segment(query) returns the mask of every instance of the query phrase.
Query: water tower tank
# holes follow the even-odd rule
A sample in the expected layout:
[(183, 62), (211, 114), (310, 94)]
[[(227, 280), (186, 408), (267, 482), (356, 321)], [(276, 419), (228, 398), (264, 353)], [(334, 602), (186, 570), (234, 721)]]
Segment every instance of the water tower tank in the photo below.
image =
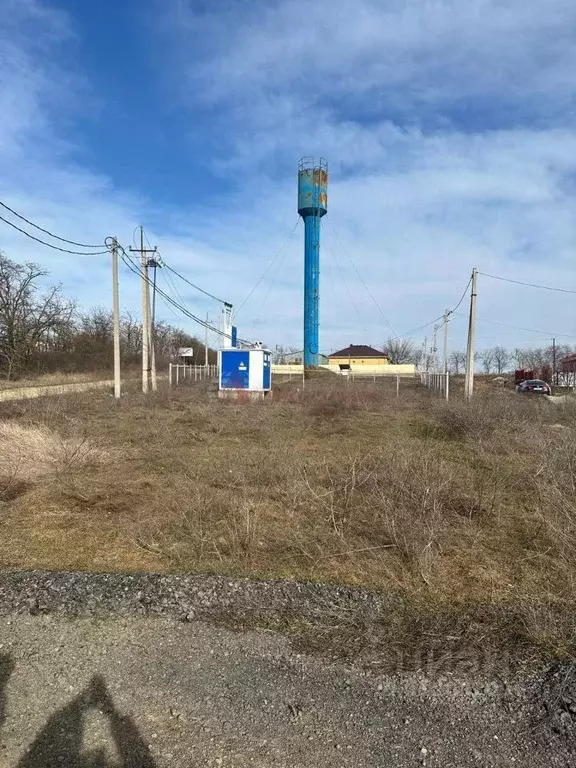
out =
[(312, 215), (323, 217), (327, 212), (327, 201), (328, 167), (327, 162), (323, 157), (316, 160), (311, 156), (300, 159), (298, 177), (298, 212), (303, 218)]

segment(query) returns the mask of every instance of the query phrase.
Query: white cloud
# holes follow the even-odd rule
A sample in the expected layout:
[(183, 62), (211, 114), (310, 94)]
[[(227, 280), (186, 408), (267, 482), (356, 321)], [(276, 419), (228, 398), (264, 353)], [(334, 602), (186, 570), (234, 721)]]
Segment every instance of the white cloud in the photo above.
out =
[[(244, 180), (235, 205), (260, 192), (268, 204), (261, 208), (257, 227), (264, 228), (267, 214), (280, 206), (294, 206), (295, 160), (302, 154), (320, 153), (330, 159), (329, 219), (396, 328), (405, 329), (438, 314), (457, 298), (473, 264), (487, 271), (576, 288), (571, 272), (574, 237), (574, 162), (576, 145), (571, 74), (574, 70), (576, 6), (568, 0), (553, 0), (544, 7), (533, 0), (401, 2), (283, 0), (275, 3), (213, 4), (200, 11), (195, 3), (177, 2), (178, 28), (172, 27), (173, 38), (185, 41), (177, 59), (180, 72), (187, 74), (185, 99), (207, 120), (227, 122), (231, 139), (215, 162), (217, 169)], [(540, 294), (482, 279), (484, 311), (515, 325), (531, 307), (537, 308), (537, 327), (576, 334), (570, 299), (559, 294)], [(365, 332), (342, 288), (349, 316), (349, 336), (367, 333), (373, 342), (387, 334), (386, 328), (333, 235), (324, 239), (324, 272), (339, 279), (339, 270), (330, 264), (330, 238), (367, 327)], [(332, 347), (340, 342), (333, 332), (342, 312), (334, 310), (330, 283), (323, 285), (323, 335)], [(506, 343), (518, 340), (513, 330), (500, 329)]]
[(379, 107), (386, 109), (385, 99), (394, 91), (396, 104), (452, 103), (462, 98), (489, 96), (499, 101), (513, 94), (525, 103), (544, 98), (546, 102), (567, 97), (576, 54), (572, 43), (576, 9), (570, 0), (550, 0), (545, 7), (533, 0), (405, 0), (287, 0), (233, 4), (212, 3), (204, 10), (196, 2), (173, 2), (178, 31), (186, 42), (187, 55), (194, 59), (188, 75), (206, 100), (242, 101), (247, 91), (256, 104), (276, 94), (286, 100), (287, 89), (297, 88), (297, 98), (306, 105), (321, 103), (334, 96), (340, 100), (368, 93)]
[[(222, 198), (218, 208), (167, 205), (147, 192), (128, 190), (120, 170), (114, 179), (87, 169), (78, 160), (83, 140), (64, 128), (82, 103), (106, 100), (106, 93), (93, 93), (82, 72), (69, 73), (60, 60), (61, 45), (83, 46), (69, 18), (39, 0), (9, 0), (10, 28), (0, 33), (0, 107), (4, 110), (0, 128), (1, 198), (42, 225), (71, 238), (93, 243), (112, 232), (128, 242), (137, 223), (154, 221), (147, 234), (174, 267), (207, 289), (239, 305), (296, 223), (296, 160), (314, 151), (329, 157), (331, 170), (329, 212), (323, 235), (321, 347), (330, 349), (354, 342), (381, 343), (390, 332), (350, 263), (348, 253), (398, 333), (436, 317), (459, 298), (473, 265), (489, 272), (576, 289), (573, 273), (576, 133), (570, 110), (576, 6), (566, 0), (550, 0), (545, 7), (533, 0), (411, 2), (332, 0), (208, 4), (201, 13), (199, 4), (177, 0), (158, 4), (165, 25), (159, 42), (157, 19), (146, 42), (174, 55), (158, 76), (189, 112), (195, 136), (219, 137), (210, 162), (221, 178)], [(302, 232), (300, 228), (240, 314), (241, 334), (301, 346)], [(481, 278), (478, 315), (517, 325), (576, 334), (576, 321), (570, 296), (533, 291)], [(10, 256), (40, 260), (83, 302), (109, 304), (109, 263), (45, 251), (2, 226), (0, 245)], [(483, 335), (513, 345), (526, 338), (519, 332), (487, 325)], [(139, 308), (137, 281), (123, 273), (122, 304)], [(199, 315), (215, 306), (180, 283), (180, 293)], [(463, 345), (465, 319), (455, 317), (452, 328), (457, 346)]]

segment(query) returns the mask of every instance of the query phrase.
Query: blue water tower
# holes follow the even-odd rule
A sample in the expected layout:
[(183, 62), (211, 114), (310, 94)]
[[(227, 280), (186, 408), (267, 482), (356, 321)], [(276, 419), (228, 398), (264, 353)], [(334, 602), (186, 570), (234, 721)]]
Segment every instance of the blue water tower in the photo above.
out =
[(298, 212), (304, 221), (305, 230), (304, 277), (304, 366), (308, 368), (318, 367), (319, 344), (319, 289), (320, 267), (320, 220), (327, 212), (328, 163), (324, 158), (303, 157), (300, 161), (298, 171)]

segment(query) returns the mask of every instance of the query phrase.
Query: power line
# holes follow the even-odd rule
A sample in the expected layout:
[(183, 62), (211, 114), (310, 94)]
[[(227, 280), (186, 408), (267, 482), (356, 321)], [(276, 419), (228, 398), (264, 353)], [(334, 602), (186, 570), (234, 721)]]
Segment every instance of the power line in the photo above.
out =
[(462, 303), (466, 295), (472, 280), (471, 276), (460, 298), (454, 308), (432, 320), (413, 329), (399, 336), (395, 337), (391, 340), (395, 340), (408, 337), (419, 331), (424, 329), (443, 319), (448, 315), (457, 314), (462, 315), (456, 311)]
[(395, 342), (395, 340), (404, 338), (408, 338), (419, 331), (424, 329), (443, 319), (444, 318), (444, 314), (434, 319), (411, 330), (399, 336), (394, 337), (390, 340)]
[(344, 274), (334, 250), (332, 247), (331, 243), (325, 228), (323, 225), (321, 219), (321, 227), (326, 236), (326, 242), (330, 253), (335, 263), (349, 298), (358, 320), (359, 325), (363, 327), (365, 332), (367, 332), (366, 324), (362, 322), (359, 311), (355, 302), (354, 301), (349, 285), (345, 278)]
[[(181, 315), (180, 315), (175, 311), (174, 307), (166, 302), (165, 303), (167, 308), (173, 317), (179, 320), (181, 319)], [(166, 280), (168, 287), (169, 288), (171, 287), (170, 286), (163, 272), (161, 272), (162, 277)]]
[(472, 281), (472, 277), (471, 276), (466, 286), (460, 299), (454, 308), (448, 312), (449, 315), (457, 312), (455, 311), (459, 308), (463, 301), (466, 295)]
[[(576, 338), (575, 336), (553, 332), (549, 332), (544, 329), (530, 329), (516, 326), (485, 318), (477, 317), (477, 320), (483, 322), (512, 329), (531, 333), (535, 333), (539, 335), (545, 335), (549, 337), (560, 337), (572, 339)], [(467, 317), (462, 313), (455, 313), (463, 317)]]
[[(30, 238), (52, 249), (71, 254), (78, 255), (92, 256), (99, 255), (103, 255), (109, 252), (106, 250), (98, 252), (80, 252), (62, 248), (46, 242), (27, 232), (8, 220), (1, 216), (0, 215), (0, 220), (7, 224), (11, 227)], [(90, 246), (94, 248), (99, 246)]]
[(170, 274), (162, 272), (164, 278), (169, 287), (174, 293), (178, 301), (183, 305), (185, 304), (185, 301), (178, 290)]
[(220, 303), (224, 304), (229, 303), (224, 300), (205, 290), (193, 283), (171, 267), (161, 257), (162, 266), (167, 269), (186, 283), (201, 293), (211, 298)]
[[(220, 303), (224, 304), (229, 303), (224, 300), (216, 296), (193, 283), (169, 265), (158, 251), (157, 254), (158, 260), (161, 266), (173, 273), (173, 274), (198, 291)], [(151, 247), (150, 242), (144, 229), (143, 230), (143, 235), (150, 249)], [(137, 226), (133, 233), (133, 240), (135, 243), (135, 234), (138, 228)], [(179, 296), (178, 291), (174, 288), (174, 289)]]
[(27, 232), (1, 216), (0, 219), (2, 221), (31, 239), (36, 241), (48, 247), (58, 251), (75, 255), (90, 256), (95, 256), (108, 254), (107, 250), (96, 252), (80, 252), (62, 248), (46, 242)]
[(257, 330), (256, 326), (263, 312), (268, 299), (271, 292), (277, 279), (283, 264), (286, 252), (284, 251), (278, 263), (278, 265), (273, 276), (268, 289), (261, 306), (255, 318), (254, 318), (250, 327), (256, 332)]
[(394, 335), (395, 331), (390, 322), (383, 312), (379, 304), (370, 290), (359, 271), (339, 236), (331, 220), (329, 218), (329, 222), (334, 234), (341, 246), (344, 253), (352, 265), (357, 275), (376, 307), (382, 317), (391, 330)]
[(45, 229), (36, 224), (14, 210), (2, 201), (0, 201), (0, 205), (11, 213), (31, 226), (43, 232), (53, 238), (66, 243), (85, 248), (98, 248), (103, 245), (100, 243), (95, 245), (93, 244), (87, 244), (81, 243), (60, 237)]
[(267, 266), (259, 279), (241, 303), (235, 313), (235, 317), (237, 318), (239, 313), (263, 280), (268, 272), (272, 267), (288, 245), (297, 229), (300, 222), (300, 217), (298, 217), (294, 226), (290, 233), (280, 248)]
[[(194, 315), (181, 305), (164, 291), (157, 286), (157, 293), (166, 301), (182, 313), (188, 318), (193, 320), (204, 327), (208, 327), (209, 329), (224, 335), (222, 332), (208, 325), (202, 320)], [(122, 251), (122, 259), (129, 270), (138, 276), (150, 285), (152, 284), (152, 281), (147, 277), (143, 275), (142, 270), (135, 266), (127, 257), (123, 248)]]
[(572, 294), (576, 294), (576, 290), (573, 290), (549, 286), (538, 284), (534, 284), (509, 278), (494, 275), (482, 272), (478, 272), (480, 275), (504, 282), (512, 283), (524, 286), (558, 292)]
[[(214, 329), (210, 326), (206, 326), (203, 320), (201, 321), (189, 312), (184, 306), (185, 302), (170, 275), (162, 271), (161, 273), (166, 281), (168, 288), (174, 292), (177, 300), (166, 294), (156, 285), (156, 292), (164, 298), (164, 302), (167, 304), (174, 315), (173, 307), (177, 308), (184, 316), (195, 321), (221, 335), (228, 335), (223, 333), (218, 329)], [(122, 249), (125, 257), (129, 259), (134, 268), (132, 271), (138, 274), (142, 277), (142, 271), (140, 267), (140, 263), (130, 253)], [(159, 253), (156, 254), (163, 265), (167, 266)], [(150, 247), (150, 243), (144, 231), (144, 237)], [(151, 285), (150, 278), (145, 278), (148, 284)], [(130, 268), (130, 265), (125, 261), (126, 265)]]
[[(171, 305), (177, 309), (188, 318), (192, 320), (201, 326), (210, 330), (218, 335), (230, 338), (229, 334), (212, 326), (204, 320), (196, 316), (176, 301), (158, 286), (156, 288), (158, 295)], [(152, 281), (144, 274), (142, 270), (133, 264), (127, 254), (124, 248), (119, 245), (119, 249), (121, 253), (121, 258), (128, 269), (141, 278), (145, 280), (148, 285), (152, 285)], [(237, 340), (248, 345), (252, 343), (244, 339)]]

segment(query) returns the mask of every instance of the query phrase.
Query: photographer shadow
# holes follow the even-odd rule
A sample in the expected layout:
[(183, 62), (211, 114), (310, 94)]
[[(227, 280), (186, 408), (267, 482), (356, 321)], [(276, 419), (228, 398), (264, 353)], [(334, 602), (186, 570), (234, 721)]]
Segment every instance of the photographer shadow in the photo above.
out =
[[(95, 675), (91, 680), (86, 689), (66, 706), (58, 710), (48, 721), (24, 756), (19, 761), (17, 768), (117, 768), (118, 763), (108, 761), (105, 748), (85, 749), (83, 740), (86, 715), (92, 710), (100, 712), (108, 721), (119, 760), (119, 765), (123, 768), (155, 768), (155, 763), (148, 747), (135, 725), (131, 717), (121, 715), (115, 707), (103, 677)], [(0, 726), (2, 721), (2, 668), (0, 659)], [(6, 667), (4, 685), (10, 672), (11, 667)]]

